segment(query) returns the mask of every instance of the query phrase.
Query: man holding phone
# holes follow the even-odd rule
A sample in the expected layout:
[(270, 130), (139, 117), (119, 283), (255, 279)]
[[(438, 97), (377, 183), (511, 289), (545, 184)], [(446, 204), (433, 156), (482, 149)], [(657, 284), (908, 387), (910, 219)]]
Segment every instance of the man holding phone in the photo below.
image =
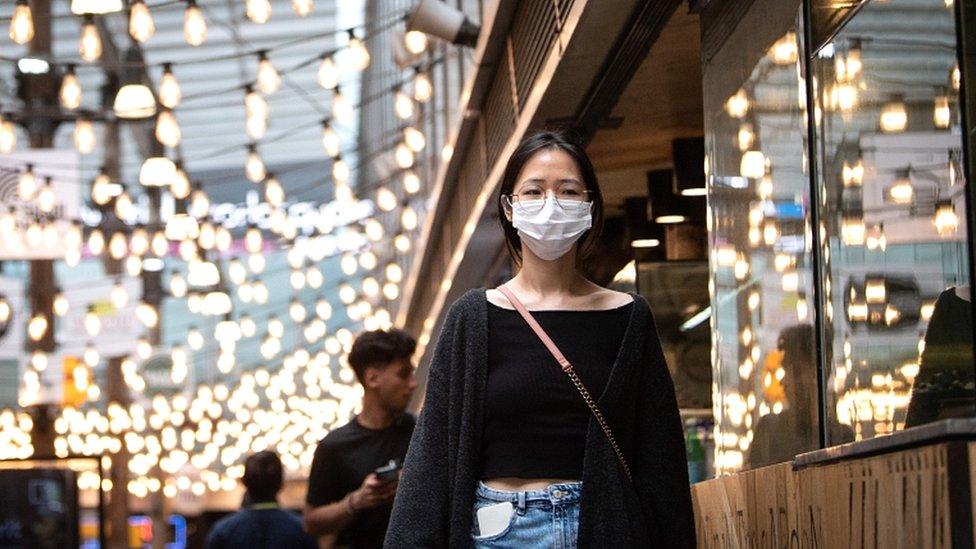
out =
[(400, 330), (366, 332), (358, 336), (352, 347), (348, 360), (364, 390), (362, 409), (350, 422), (328, 434), (317, 446), (311, 468), (303, 522), (306, 532), (323, 538), (326, 546), (362, 549), (382, 547), (396, 491), (400, 467), (406, 454), (416, 419), (405, 411), (417, 386), (412, 359), (416, 346), (415, 338)]

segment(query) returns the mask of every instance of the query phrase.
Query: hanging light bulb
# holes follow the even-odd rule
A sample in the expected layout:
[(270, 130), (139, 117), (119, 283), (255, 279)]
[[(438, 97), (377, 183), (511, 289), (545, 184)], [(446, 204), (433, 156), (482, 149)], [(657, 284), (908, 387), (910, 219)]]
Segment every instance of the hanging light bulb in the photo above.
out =
[(250, 254), (257, 254), (263, 249), (263, 238), (260, 230), (257, 227), (251, 226), (245, 234), (245, 247)]
[(266, 23), (270, 18), (272, 10), (271, 4), (269, 0), (247, 0), (246, 3), (245, 12), (248, 19), (255, 23), (262, 24)]
[(961, 75), (960, 68), (957, 62), (953, 67), (950, 72), (950, 81), (953, 91), (959, 91), (961, 82)]
[(156, 29), (152, 15), (144, 0), (131, 0), (129, 8), (129, 33), (131, 37), (139, 43), (144, 43), (150, 39), (154, 34)]
[(73, 141), (77, 151), (81, 154), (89, 154), (95, 149), (96, 143), (96, 137), (93, 123), (89, 120), (85, 118), (78, 118), (75, 122), (73, 133)]
[(403, 187), (405, 192), (409, 194), (414, 194), (419, 192), (421, 184), (420, 178), (415, 171), (409, 169), (404, 172), (403, 179)]
[(157, 117), (155, 131), (155, 135), (158, 141), (165, 146), (172, 148), (176, 147), (180, 144), (182, 137), (181, 129), (175, 116), (171, 110), (166, 109), (160, 111)]
[(417, 214), (409, 205), (405, 205), (402, 211), (401, 218), (401, 224), (404, 230), (409, 231), (416, 229), (418, 222)]
[(126, 119), (141, 119), (148, 118), (156, 114), (156, 102), (152, 92), (147, 85), (139, 83), (137, 84), (127, 84), (120, 88), (116, 95), (113, 105), (113, 110), (118, 117)]
[(246, 130), (248, 135), (251, 139), (258, 140), (264, 137), (267, 130), (267, 125), (269, 112), (267, 102), (248, 85), (245, 89), (246, 93), (245, 98)]
[(120, 232), (115, 232), (109, 240), (109, 254), (113, 259), (118, 260), (125, 258), (128, 250), (127, 242), (124, 234)]
[(936, 204), (936, 210), (933, 219), (933, 223), (939, 235), (944, 236), (950, 235), (956, 232), (958, 227), (958, 218), (954, 211), (953, 203), (949, 200), (939, 200)]
[(378, 189), (376, 197), (376, 202), (381, 211), (387, 212), (391, 211), (397, 207), (398, 203), (396, 195), (387, 187), (383, 186)]
[[(216, 230), (213, 224), (208, 219), (199, 225), (198, 243), (201, 248), (208, 251), (213, 249), (216, 245)], [(213, 266), (213, 271), (216, 272), (216, 267)], [(207, 263), (207, 265), (213, 265), (212, 263)], [(215, 285), (217, 282), (213, 282)]]
[(190, 214), (195, 218), (201, 219), (209, 215), (210, 207), (210, 199), (204, 190), (197, 183), (196, 187), (191, 196)]
[(344, 184), (347, 182), (350, 176), (350, 169), (347, 162), (339, 156), (334, 160), (332, 174), (333, 172), (333, 178), (337, 183)]
[(340, 153), (340, 140), (328, 120), (323, 121), (322, 142), (323, 147), (327, 155), (332, 158), (336, 158)]
[(403, 38), (405, 47), (412, 55), (418, 55), (422, 53), (427, 49), (428, 43), (428, 39), (425, 33), (414, 30), (410, 30), (404, 34)]
[(417, 102), (426, 103), (431, 100), (433, 93), (433, 86), (428, 73), (426, 72), (418, 71), (413, 80), (413, 97)]
[(352, 66), (361, 72), (369, 66), (370, 60), (370, 55), (367, 49), (361, 40), (355, 36), (355, 32), (351, 29), (348, 31), (349, 37), (347, 48)]
[(896, 179), (892, 186), (888, 189), (888, 194), (890, 201), (896, 204), (903, 205), (911, 204), (914, 197), (914, 189), (911, 181), (910, 170), (904, 169), (897, 172)]
[(192, 350), (199, 351), (203, 346), (205, 341), (201, 331), (193, 325), (187, 330), (187, 343)]
[(187, 198), (192, 190), (190, 182), (187, 174), (183, 168), (180, 162), (176, 162), (176, 173), (170, 185), (170, 192), (174, 198), (181, 200)]
[(937, 128), (944, 129), (949, 127), (951, 123), (951, 111), (948, 96), (942, 95), (936, 97), (934, 102), (933, 121), (936, 127)]
[(248, 152), (245, 165), (245, 174), (248, 180), (254, 183), (258, 183), (267, 178), (267, 173), (265, 165), (260, 155), (257, 151), (255, 143), (248, 145)]
[(44, 183), (41, 187), (37, 195), (37, 205), (39, 210), (44, 213), (48, 214), (53, 212), (56, 204), (56, 197), (54, 191), (51, 177), (45, 177)]
[(9, 36), (12, 41), (21, 45), (28, 43), (34, 38), (34, 27), (32, 13), (27, 0), (16, 0), (9, 28)]
[(182, 93), (178, 81), (172, 71), (172, 65), (166, 62), (163, 66), (163, 72), (160, 78), (158, 90), (159, 103), (169, 109), (173, 109), (178, 106), (182, 98)]
[(295, 323), (299, 323), (304, 321), (307, 315), (307, 311), (302, 303), (296, 299), (292, 299), (289, 309), (289, 315)]
[(414, 165), (415, 157), (413, 152), (404, 142), (397, 145), (395, 152), (395, 158), (398, 166), (402, 169), (407, 169)]
[(139, 181), (143, 186), (150, 187), (166, 187), (170, 186), (176, 176), (176, 166), (174, 162), (168, 158), (163, 156), (146, 158), (141, 167), (139, 174)]
[(305, 17), (309, 15), (313, 10), (314, 4), (313, 0), (292, 0), (292, 7), (294, 11), (297, 15), (301, 17)]
[(101, 328), (101, 322), (93, 304), (89, 304), (87, 308), (83, 323), (86, 333), (91, 337), (97, 336)]
[(74, 65), (68, 64), (65, 70), (65, 73), (62, 78), (59, 95), (61, 107), (67, 110), (75, 110), (81, 105), (82, 99), (82, 89), (76, 75)]
[(27, 202), (32, 200), (37, 190), (37, 185), (36, 176), (32, 164), (28, 164), (25, 169), (21, 174), (18, 181), (18, 196), (21, 201)]
[(170, 276), (169, 285), (170, 293), (173, 297), (180, 298), (184, 297), (187, 293), (188, 289), (188, 284), (186, 280), (180, 272), (174, 270)]
[(396, 114), (399, 118), (404, 120), (412, 118), (414, 115), (414, 103), (410, 96), (401, 90), (403, 89), (399, 89), (395, 92), (394, 105)]
[(128, 293), (120, 281), (116, 281), (111, 292), (111, 301), (117, 310), (122, 310), (128, 302)]
[(191, 46), (199, 46), (205, 42), (207, 38), (207, 24), (201, 9), (197, 5), (196, 0), (187, 0), (187, 6), (184, 12), (184, 40)]
[(151, 240), (150, 248), (154, 256), (161, 258), (166, 256), (169, 251), (169, 243), (164, 230), (157, 230), (154, 234)]
[(47, 331), (48, 327), (48, 321), (46, 316), (41, 313), (36, 313), (31, 318), (28, 324), (28, 335), (32, 341), (38, 341), (42, 339)]
[(16, 134), (16, 129), (9, 113), (0, 114), (0, 153), (5, 154), (10, 153), (16, 146), (17, 139)]
[(353, 107), (350, 101), (346, 96), (342, 94), (340, 88), (336, 86), (332, 103), (332, 110), (333, 118), (344, 125), (351, 125), (354, 119), (354, 112)]
[(158, 312), (155, 307), (150, 304), (142, 301), (136, 308), (136, 315), (140, 322), (142, 322), (144, 326), (151, 329), (157, 325), (159, 319)]
[(270, 61), (267, 56), (267, 52), (263, 51), (258, 54), (259, 60), (256, 81), (257, 88), (266, 95), (270, 95), (276, 92), (280, 87), (281, 83), (281, 79), (278, 72)]
[(136, 343), (136, 353), (140, 358), (144, 359), (148, 359), (152, 352), (152, 345), (147, 339), (143, 337), (138, 339)]
[(61, 317), (65, 316), (69, 309), (69, 303), (65, 295), (59, 290), (55, 295), (52, 304), (52, 308), (56, 316)]
[(880, 126), (883, 132), (888, 133), (896, 133), (904, 131), (907, 126), (908, 116), (905, 104), (901, 99), (895, 99), (884, 105), (880, 118)]
[(130, 252), (134, 255), (140, 257), (144, 256), (149, 251), (150, 245), (148, 234), (145, 229), (138, 227), (132, 233), (130, 237), (129, 246)]
[(408, 126), (403, 131), (404, 142), (406, 143), (409, 148), (415, 152), (420, 152), (426, 147), (426, 139), (422, 131), (412, 126)]
[(90, 14), (85, 14), (83, 21), (79, 43), (79, 53), (82, 59), (87, 62), (92, 62), (96, 61), (101, 57), (103, 49), (102, 42), (94, 22), (94, 17)]
[(103, 233), (99, 229), (95, 229), (90, 232), (87, 244), (90, 253), (95, 256), (100, 255), (104, 249), (105, 242)]
[(114, 187), (104, 167), (103, 167), (93, 181), (91, 188), (91, 197), (93, 202), (98, 205), (103, 206), (107, 204), (115, 196), (113, 191)]
[(279, 181), (275, 178), (273, 174), (270, 174), (265, 182), (265, 200), (275, 208), (281, 207), (285, 199), (285, 193)]
[(328, 55), (323, 57), (322, 56), (317, 75), (317, 81), (321, 87), (331, 90), (337, 88), (339, 84), (339, 73), (332, 56)]

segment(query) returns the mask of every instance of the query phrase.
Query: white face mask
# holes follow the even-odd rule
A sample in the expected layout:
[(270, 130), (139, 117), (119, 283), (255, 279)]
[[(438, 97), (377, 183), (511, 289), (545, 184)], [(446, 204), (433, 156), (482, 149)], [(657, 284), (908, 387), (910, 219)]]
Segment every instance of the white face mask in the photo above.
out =
[[(560, 258), (568, 252), (584, 232), (591, 228), (592, 223), (591, 204), (587, 203), (581, 207), (576, 203), (565, 202), (564, 206), (559, 206), (556, 198), (548, 197), (544, 199), (520, 202), (515, 202), (512, 206), (512, 223), (523, 243), (540, 259), (550, 261)], [(526, 210), (534, 210), (540, 203), (544, 203), (539, 211), (530, 214)]]

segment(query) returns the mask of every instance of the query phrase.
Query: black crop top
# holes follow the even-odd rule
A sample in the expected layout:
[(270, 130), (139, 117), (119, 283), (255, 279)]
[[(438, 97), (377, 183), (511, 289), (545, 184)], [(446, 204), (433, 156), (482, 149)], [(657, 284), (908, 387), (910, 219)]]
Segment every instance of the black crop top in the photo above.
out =
[[(505, 477), (572, 479), (581, 479), (587, 429), (591, 414), (582, 397), (552, 356), (517, 311), (488, 303), (489, 351), (484, 423), (481, 458), (481, 479)], [(633, 309), (631, 303), (611, 310), (553, 311), (532, 311), (533, 315), (572, 364), (592, 396), (597, 400), (607, 384)]]

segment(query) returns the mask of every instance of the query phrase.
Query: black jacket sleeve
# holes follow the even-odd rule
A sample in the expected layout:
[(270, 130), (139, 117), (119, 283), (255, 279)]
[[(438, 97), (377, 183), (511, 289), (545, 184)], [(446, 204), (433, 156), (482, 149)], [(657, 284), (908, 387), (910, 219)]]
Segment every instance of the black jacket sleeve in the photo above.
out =
[(384, 545), (389, 548), (430, 547), (448, 547), (451, 488), (449, 460), (448, 411), (450, 407), (450, 388), (451, 370), (455, 367), (459, 322), (456, 307), (452, 307), (445, 321), (430, 363), (424, 403), (413, 432), (404, 464)]
[(636, 455), (633, 479), (650, 537), (658, 547), (678, 548), (695, 547), (695, 529), (683, 429), (672, 380), (666, 363), (652, 314), (649, 321), (640, 380), (641, 386), (636, 431)]

